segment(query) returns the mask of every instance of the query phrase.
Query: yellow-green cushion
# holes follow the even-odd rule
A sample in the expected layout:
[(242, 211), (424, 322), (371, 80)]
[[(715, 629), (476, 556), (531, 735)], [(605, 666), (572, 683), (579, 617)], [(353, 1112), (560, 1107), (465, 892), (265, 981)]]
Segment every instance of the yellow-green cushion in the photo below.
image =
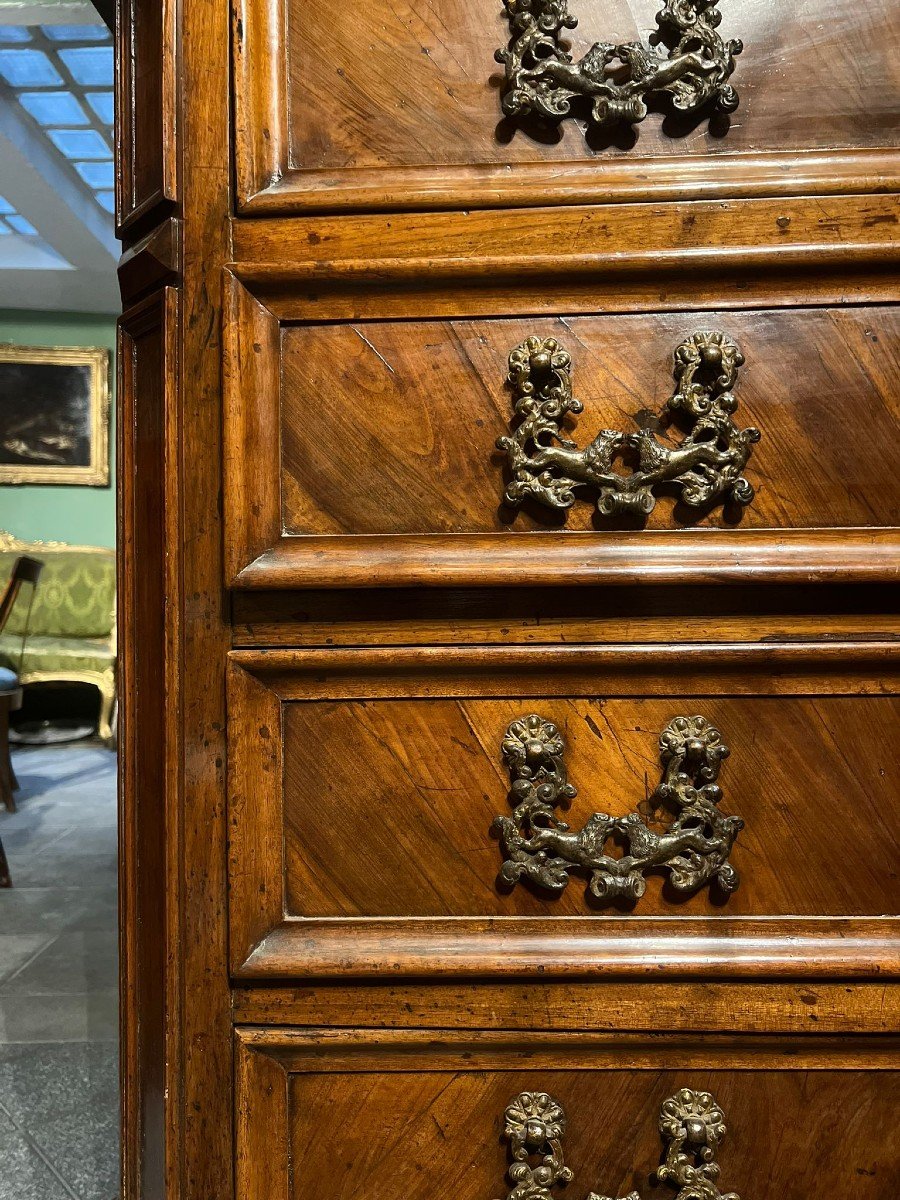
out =
[[(107, 638), (112, 630), (115, 599), (115, 561), (113, 552), (66, 550), (54, 550), (41, 554), (40, 547), (36, 547), (28, 552), (45, 564), (35, 593), (29, 626), (29, 646), (36, 636), (48, 638)], [(22, 588), (5, 629), (4, 634), (21, 634), (25, 627), (32, 590), (29, 584)], [(11, 551), (0, 552), (0, 580), (8, 578), (17, 554)]]
[[(64, 676), (74, 672), (108, 672), (113, 665), (114, 657), (108, 641), (98, 639), (47, 637), (28, 635), (21, 667), (21, 676), (25, 682), (28, 676), (35, 673), (46, 673)], [(3, 633), (0, 637), (0, 665), (18, 670), (22, 638)]]

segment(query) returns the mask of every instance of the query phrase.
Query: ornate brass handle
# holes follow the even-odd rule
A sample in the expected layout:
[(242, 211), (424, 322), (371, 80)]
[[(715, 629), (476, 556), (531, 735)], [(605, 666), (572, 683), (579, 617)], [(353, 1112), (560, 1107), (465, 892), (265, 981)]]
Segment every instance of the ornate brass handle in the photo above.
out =
[[(720, 1168), (715, 1160), (719, 1143), (726, 1133), (723, 1113), (710, 1093), (684, 1088), (661, 1105), (659, 1128), (665, 1147), (664, 1161), (656, 1173), (657, 1180), (678, 1189), (676, 1200), (740, 1200), (735, 1193), (721, 1194), (717, 1185)], [(553, 1189), (572, 1181), (573, 1173), (564, 1163), (561, 1141), (567, 1124), (563, 1106), (545, 1092), (522, 1092), (506, 1107), (504, 1132), (512, 1160), (507, 1177), (513, 1186), (506, 1200), (554, 1200)], [(586, 1200), (612, 1200), (591, 1192)], [(638, 1192), (632, 1192), (622, 1200), (640, 1200)]]
[[(500, 841), (504, 859), (499, 879), (510, 887), (523, 877), (534, 885), (558, 892), (568, 886), (570, 871), (588, 874), (590, 894), (605, 903), (618, 898), (637, 900), (646, 891), (645, 875), (656, 868), (668, 871), (672, 886), (679, 892), (691, 892), (713, 880), (726, 896), (737, 889), (740, 876), (727, 859), (744, 822), (739, 816), (723, 816), (718, 808), (723, 792), (716, 782), (722, 760), (730, 754), (717, 729), (701, 716), (676, 716), (659, 736), (659, 750), (664, 769), (663, 778), (651, 800), (676, 812), (666, 831), (658, 834), (635, 812), (620, 818), (595, 812), (580, 830), (573, 830), (555, 814), (556, 807), (576, 796), (576, 788), (568, 782), (563, 756), (565, 744), (557, 726), (535, 713), (510, 723), (500, 749), (510, 775), (513, 816), (496, 816), (492, 828)], [(606, 843), (616, 836), (625, 840), (628, 849), (618, 858), (604, 853)]]
[(738, 107), (738, 95), (728, 81), (735, 68), (735, 58), (744, 48), (739, 40), (724, 41), (716, 30), (722, 18), (717, 9), (718, 0), (667, 0), (656, 16), (657, 27), (648, 44), (596, 42), (578, 63), (559, 44), (562, 31), (577, 26), (577, 19), (568, 13), (567, 0), (504, 0), (511, 31), (509, 46), (496, 51), (495, 58), (506, 67), (501, 109), (510, 118), (534, 113), (555, 120), (569, 115), (575, 98), (590, 100), (589, 117), (599, 126), (642, 122), (648, 113), (647, 99), (654, 95), (667, 95), (675, 109), (692, 114), (708, 104), (721, 113), (731, 113)]
[[(602, 429), (584, 450), (561, 434), (567, 415), (582, 413), (584, 405), (572, 396), (570, 355), (555, 338), (529, 337), (509, 354), (509, 381), (514, 392), (515, 415), (512, 435), (499, 438), (496, 446), (507, 454), (512, 475), (503, 500), (515, 507), (529, 498), (554, 509), (567, 509), (575, 503), (574, 488), (585, 485), (597, 491), (596, 508), (603, 515), (630, 513), (648, 515), (655, 506), (654, 486), (664, 483), (678, 485), (683, 503), (696, 508), (722, 499), (743, 506), (751, 503), (755, 489), (741, 474), (761, 433), (755, 428), (738, 429), (731, 418), (737, 404), (731, 390), (744, 359), (736, 343), (721, 331), (699, 331), (678, 346), (674, 354), (674, 376), (678, 386), (664, 409), (689, 421), (690, 429), (679, 445), (667, 445), (648, 427), (630, 435)], [(636, 454), (638, 465), (628, 476), (613, 470), (614, 458), (628, 452)]]

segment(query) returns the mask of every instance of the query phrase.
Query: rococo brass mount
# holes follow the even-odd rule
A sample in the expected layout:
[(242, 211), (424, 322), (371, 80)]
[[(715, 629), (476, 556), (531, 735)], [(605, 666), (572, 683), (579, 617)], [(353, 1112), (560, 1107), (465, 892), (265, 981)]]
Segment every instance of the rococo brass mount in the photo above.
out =
[(667, 0), (656, 16), (657, 27), (648, 44), (596, 42), (578, 63), (561, 47), (561, 31), (574, 28), (578, 20), (568, 13), (567, 0), (504, 0), (512, 35), (508, 47), (496, 50), (495, 59), (506, 66), (502, 108), (506, 116), (517, 117), (535, 113), (554, 120), (570, 114), (573, 99), (580, 97), (590, 100), (590, 118), (599, 126), (642, 122), (648, 113), (647, 99), (653, 95), (667, 95), (675, 109), (692, 113), (709, 104), (722, 113), (730, 113), (738, 107), (738, 95), (728, 81), (735, 68), (735, 58), (744, 48), (739, 40), (724, 41), (716, 30), (722, 18), (717, 8), (718, 0)]
[[(723, 792), (716, 782), (722, 760), (730, 754), (717, 729), (701, 716), (675, 716), (658, 738), (664, 776), (651, 801), (656, 807), (674, 809), (677, 815), (665, 831), (657, 834), (636, 811), (618, 819), (605, 813), (594, 813), (580, 830), (573, 830), (556, 815), (555, 809), (578, 794), (566, 775), (563, 739), (557, 726), (535, 713), (510, 723), (500, 749), (510, 775), (513, 816), (496, 816), (492, 828), (499, 838), (504, 858), (499, 879), (510, 887), (523, 878), (540, 887), (559, 892), (568, 885), (571, 871), (589, 874), (589, 893), (602, 902), (640, 899), (646, 888), (645, 875), (653, 870), (666, 870), (674, 890), (687, 894), (713, 880), (725, 896), (737, 890), (740, 876), (727, 860), (744, 821), (738, 816), (722, 816), (718, 807)], [(627, 849), (617, 858), (605, 853), (606, 843), (615, 838), (623, 841)]]
[[(718, 1146), (726, 1132), (723, 1113), (710, 1093), (684, 1088), (661, 1105), (659, 1128), (665, 1147), (664, 1161), (655, 1174), (658, 1181), (678, 1189), (676, 1200), (740, 1200), (735, 1193), (722, 1194), (716, 1185), (720, 1169), (715, 1159)], [(554, 1200), (553, 1190), (571, 1181), (574, 1173), (565, 1165), (561, 1145), (566, 1125), (566, 1115), (561, 1104), (544, 1092), (522, 1092), (506, 1107), (504, 1132), (512, 1160), (507, 1177), (513, 1186), (506, 1200)], [(586, 1200), (612, 1200), (592, 1192)], [(622, 1200), (641, 1200), (638, 1192), (632, 1192)]]
[[(515, 419), (512, 435), (499, 438), (496, 446), (507, 453), (511, 476), (503, 499), (513, 507), (530, 498), (553, 509), (567, 509), (575, 503), (575, 488), (585, 486), (597, 490), (596, 508), (601, 515), (648, 514), (656, 507), (655, 487), (665, 483), (679, 488), (682, 501), (694, 509), (720, 500), (744, 507), (752, 501), (755, 490), (742, 474), (761, 432), (753, 427), (738, 429), (731, 417), (738, 404), (731, 390), (744, 359), (736, 342), (720, 331), (700, 331), (685, 340), (674, 352), (675, 392), (667, 402), (665, 411), (688, 420), (690, 429), (678, 445), (666, 445), (650, 427), (629, 435), (604, 428), (583, 450), (561, 433), (567, 416), (583, 412), (583, 404), (572, 395), (570, 355), (555, 338), (529, 337), (509, 354), (509, 380), (514, 393)], [(613, 469), (616, 458), (629, 452), (637, 457), (637, 467), (627, 476)]]

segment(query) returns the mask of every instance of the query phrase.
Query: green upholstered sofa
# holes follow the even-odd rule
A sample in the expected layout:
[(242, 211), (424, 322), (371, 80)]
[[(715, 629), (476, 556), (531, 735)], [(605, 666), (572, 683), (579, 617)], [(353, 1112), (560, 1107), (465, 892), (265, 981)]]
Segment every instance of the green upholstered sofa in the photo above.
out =
[[(98, 734), (109, 741), (116, 696), (115, 551), (98, 547), (80, 547), (54, 542), (26, 543), (0, 531), (0, 579), (7, 577), (17, 556), (26, 554), (42, 561), (45, 565), (28, 614), (32, 589), (23, 587), (0, 640), (0, 665), (16, 670), (23, 685), (44, 682), (86, 682), (100, 690)], [(28, 621), (24, 652), (21, 640)]]

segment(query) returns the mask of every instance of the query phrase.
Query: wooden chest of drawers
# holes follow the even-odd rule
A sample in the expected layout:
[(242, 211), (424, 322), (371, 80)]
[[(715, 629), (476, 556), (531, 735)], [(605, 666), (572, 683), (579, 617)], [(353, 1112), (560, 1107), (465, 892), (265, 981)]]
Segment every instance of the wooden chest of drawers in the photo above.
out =
[(799, 8), (692, 0), (448, 0), (335, 7), (298, 0), (232, 1), (160, 0), (123, 5), (119, 67), (123, 257), (120, 379), (122, 718), (123, 1075), (126, 1196), (206, 1200), (552, 1199), (591, 1192), (590, 1200), (804, 1200), (817, 1194), (880, 1200), (897, 1192), (898, 934), (898, 419), (896, 14), (891, 4), (817, 0)]

